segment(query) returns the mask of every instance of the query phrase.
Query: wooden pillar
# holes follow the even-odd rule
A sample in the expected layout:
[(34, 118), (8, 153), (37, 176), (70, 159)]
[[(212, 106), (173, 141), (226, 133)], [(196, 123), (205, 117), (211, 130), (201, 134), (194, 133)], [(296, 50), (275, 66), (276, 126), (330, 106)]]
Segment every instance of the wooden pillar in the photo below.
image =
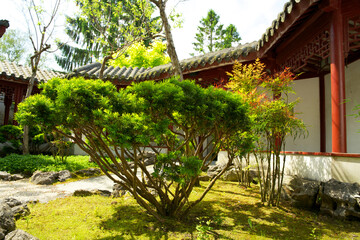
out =
[(342, 16), (341, 9), (341, 0), (338, 0), (335, 8), (332, 14), (330, 33), (330, 45), (331, 67), (331, 98), (332, 120), (332, 152), (340, 152), (345, 153), (347, 152), (346, 135), (346, 117), (345, 119), (346, 111), (344, 102), (345, 98), (345, 76), (344, 53), (344, 49), (343, 45), (344, 41), (344, 32)]
[[(16, 88), (14, 92), (14, 99), (15, 103), (14, 110), (14, 115), (15, 117), (15, 112), (16, 114), (18, 108), (18, 104), (22, 101), (23, 95), (23, 88), (19, 86), (17, 87)], [(13, 124), (16, 125), (18, 125), (18, 123), (14, 120), (13, 119)]]
[(12, 102), (12, 94), (6, 93), (5, 94), (4, 103), (5, 107), (4, 120), (4, 125), (7, 125), (9, 122), (10, 109)]
[(324, 74), (321, 74), (319, 77), (319, 98), (320, 104), (319, 102), (320, 112), (320, 152), (326, 152), (326, 118), (325, 99), (325, 81)]

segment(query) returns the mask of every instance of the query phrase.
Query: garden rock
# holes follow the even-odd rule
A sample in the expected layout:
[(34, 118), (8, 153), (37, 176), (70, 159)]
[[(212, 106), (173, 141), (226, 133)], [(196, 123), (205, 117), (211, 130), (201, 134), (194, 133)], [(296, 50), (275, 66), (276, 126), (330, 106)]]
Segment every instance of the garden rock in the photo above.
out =
[(10, 232), (7, 236), (6, 234), (5, 240), (39, 240), (39, 239), (24, 231), (20, 229), (17, 229), (17, 230)]
[(73, 196), (81, 197), (85, 197), (95, 195), (99, 195), (107, 197), (111, 196), (111, 192), (106, 190), (101, 190), (97, 189), (95, 190), (76, 190), (73, 194)]
[(114, 184), (113, 188), (113, 192), (112, 192), (111, 196), (115, 198), (123, 196), (126, 194), (126, 190), (122, 185), (118, 184)]
[(238, 171), (234, 168), (236, 167), (232, 167), (230, 168), (226, 171), (224, 173), (221, 178), (223, 179), (221, 180), (228, 181), (238, 181), (240, 180), (239, 177)]
[(94, 190), (92, 191), (93, 195), (98, 195), (106, 197), (110, 197), (111, 196), (111, 192), (107, 190), (96, 189), (98, 190)]
[(0, 171), (0, 180), (7, 181), (14, 181), (19, 180), (24, 178), (25, 177), (20, 174), (15, 174), (11, 175), (11, 174), (4, 171)]
[(323, 183), (320, 189), (319, 196), (321, 203), (320, 212), (334, 216), (346, 219), (356, 219), (360, 220), (360, 184), (356, 183), (351, 184), (337, 181), (337, 180), (332, 179), (327, 182)]
[(35, 171), (31, 178), (31, 182), (35, 183), (33, 184), (44, 185), (50, 185), (56, 182), (57, 182), (59, 173), (57, 172), (47, 172)]
[(317, 181), (306, 180), (298, 177), (293, 177), (287, 185), (283, 186), (283, 198), (290, 201), (292, 205), (298, 208), (309, 209), (318, 209), (319, 207), (317, 200), (318, 195), (321, 182)]
[(209, 181), (211, 179), (210, 176), (206, 175), (201, 175), (198, 177), (199, 181)]
[(6, 198), (2, 201), (7, 204), (12, 208), (16, 206), (18, 206), (22, 204), (22, 202), (14, 198)]
[(11, 174), (10, 181), (15, 181), (19, 180), (24, 179), (24, 176), (20, 174), (13, 174), (12, 176)]
[(77, 175), (84, 176), (92, 176), (97, 175), (101, 173), (100, 169), (96, 168), (88, 168), (90, 169), (85, 169), (79, 170), (75, 172)]
[(225, 166), (221, 165), (216, 165), (218, 164), (209, 166), (207, 173), (207, 174), (211, 179), (215, 177), (216, 175), (220, 173)]
[(4, 171), (0, 171), (0, 180), (9, 181), (10, 181), (11, 176), (12, 175)]
[(26, 203), (22, 203), (22, 202), (14, 198), (7, 198), (3, 200), (3, 203), (5, 203), (9, 205), (11, 209), (16, 220), (24, 216), (26, 216), (30, 214), (30, 211)]
[(59, 182), (63, 182), (73, 177), (73, 174), (68, 170), (63, 170), (59, 172), (58, 173), (58, 180)]
[(10, 232), (16, 229), (14, 217), (13, 213), (10, 207), (7, 203), (2, 202), (1, 204), (0, 202), (0, 240), (4, 239), (5, 236)]
[(16, 206), (15, 206), (11, 208), (13, 212), (15, 219), (17, 220), (25, 216), (26, 216), (30, 215), (30, 211), (27, 205), (27, 204), (23, 203), (25, 204), (23, 204)]
[(143, 157), (144, 158), (140, 159), (144, 161), (144, 165), (147, 166), (155, 164), (156, 158), (156, 154), (153, 152), (147, 151), (149, 152), (145, 152), (143, 155)]
[(93, 193), (89, 190), (84, 190), (80, 189), (82, 190), (75, 190), (73, 194), (73, 196), (81, 197), (85, 197), (93, 195)]

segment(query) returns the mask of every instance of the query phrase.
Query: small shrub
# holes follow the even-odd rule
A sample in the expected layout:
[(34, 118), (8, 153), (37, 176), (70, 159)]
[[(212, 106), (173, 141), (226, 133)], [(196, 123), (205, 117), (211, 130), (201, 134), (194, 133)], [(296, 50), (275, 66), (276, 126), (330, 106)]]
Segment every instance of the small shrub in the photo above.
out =
[(0, 153), (0, 157), (3, 157), (12, 153), (21, 153), (20, 149), (22, 136), (22, 131), (21, 127), (12, 125), (5, 125), (0, 127), (0, 143), (3, 143), (4, 145), (1, 150)]
[(55, 171), (68, 170), (72, 172), (82, 169), (86, 169), (92, 167), (96, 167), (97, 165), (88, 161), (89, 157), (87, 156), (69, 156), (66, 162), (67, 163), (59, 164), (50, 156), (42, 155), (22, 155), (12, 154), (0, 159), (0, 171), (4, 171), (8, 172), (12, 174), (17, 173), (21, 173), (27, 175), (32, 175), (32, 173), (38, 170), (43, 171)]

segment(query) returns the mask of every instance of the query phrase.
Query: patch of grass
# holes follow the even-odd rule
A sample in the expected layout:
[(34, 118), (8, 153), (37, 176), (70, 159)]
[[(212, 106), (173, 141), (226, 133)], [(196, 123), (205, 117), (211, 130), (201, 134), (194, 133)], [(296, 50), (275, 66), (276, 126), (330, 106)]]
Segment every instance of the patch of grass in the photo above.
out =
[(97, 167), (96, 163), (89, 162), (89, 156), (68, 156), (65, 163), (56, 162), (52, 156), (44, 155), (22, 155), (12, 154), (0, 159), (0, 171), (4, 171), (8, 172), (12, 174), (17, 173), (21, 173), (26, 175), (30, 175), (37, 170), (44, 171), (59, 171), (67, 169), (72, 172), (82, 169), (86, 169), (92, 167)]
[[(83, 197), (71, 197), (60, 199), (44, 204), (38, 204), (30, 206), (31, 214), (28, 218), (17, 220), (17, 227), (26, 231), (41, 239), (97, 239), (101, 240), (120, 239), (303, 239), (307, 240), (314, 239), (360, 239), (360, 222), (352, 221), (343, 221), (323, 216), (319, 216), (314, 213), (285, 206), (281, 208), (273, 208), (261, 205), (257, 187), (244, 189), (235, 183), (218, 181), (212, 190), (199, 205), (197, 205), (186, 219), (177, 220), (167, 219), (162, 223), (157, 222), (155, 218), (149, 215), (128, 195), (121, 198), (108, 198), (99, 196)], [(198, 195), (203, 186), (195, 189), (192, 198)]]

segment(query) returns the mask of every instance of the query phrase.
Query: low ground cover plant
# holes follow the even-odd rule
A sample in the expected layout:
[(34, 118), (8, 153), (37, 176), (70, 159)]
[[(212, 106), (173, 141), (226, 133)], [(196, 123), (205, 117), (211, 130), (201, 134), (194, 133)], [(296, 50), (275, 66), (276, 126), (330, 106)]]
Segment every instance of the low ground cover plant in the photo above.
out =
[(78, 170), (85, 169), (92, 167), (98, 167), (95, 163), (89, 161), (89, 156), (68, 156), (67, 161), (62, 163), (60, 163), (51, 156), (47, 155), (24, 155), (12, 154), (0, 159), (0, 171), (4, 171), (8, 172), (12, 174), (19, 173), (30, 176), (37, 170), (42, 171), (55, 171), (68, 170), (74, 172)]
[[(279, 239), (360, 239), (360, 222), (354, 221), (343, 221), (325, 216), (319, 216), (315, 213), (297, 209), (290, 207), (285, 204), (280, 208), (271, 208), (262, 204), (258, 186), (245, 189), (236, 183), (218, 181), (202, 202), (195, 206), (188, 216), (180, 221), (172, 219), (167, 219), (161, 223), (152, 216), (146, 213), (136, 202), (133, 198), (127, 195), (121, 198), (110, 198), (98, 196), (82, 197), (71, 197), (60, 199), (45, 203), (30, 205), (31, 215), (16, 222), (17, 227), (24, 230), (41, 239), (61, 240), (66, 239), (92, 240), (105, 239), (198, 239)], [(196, 199), (206, 187), (195, 187), (190, 200)]]

